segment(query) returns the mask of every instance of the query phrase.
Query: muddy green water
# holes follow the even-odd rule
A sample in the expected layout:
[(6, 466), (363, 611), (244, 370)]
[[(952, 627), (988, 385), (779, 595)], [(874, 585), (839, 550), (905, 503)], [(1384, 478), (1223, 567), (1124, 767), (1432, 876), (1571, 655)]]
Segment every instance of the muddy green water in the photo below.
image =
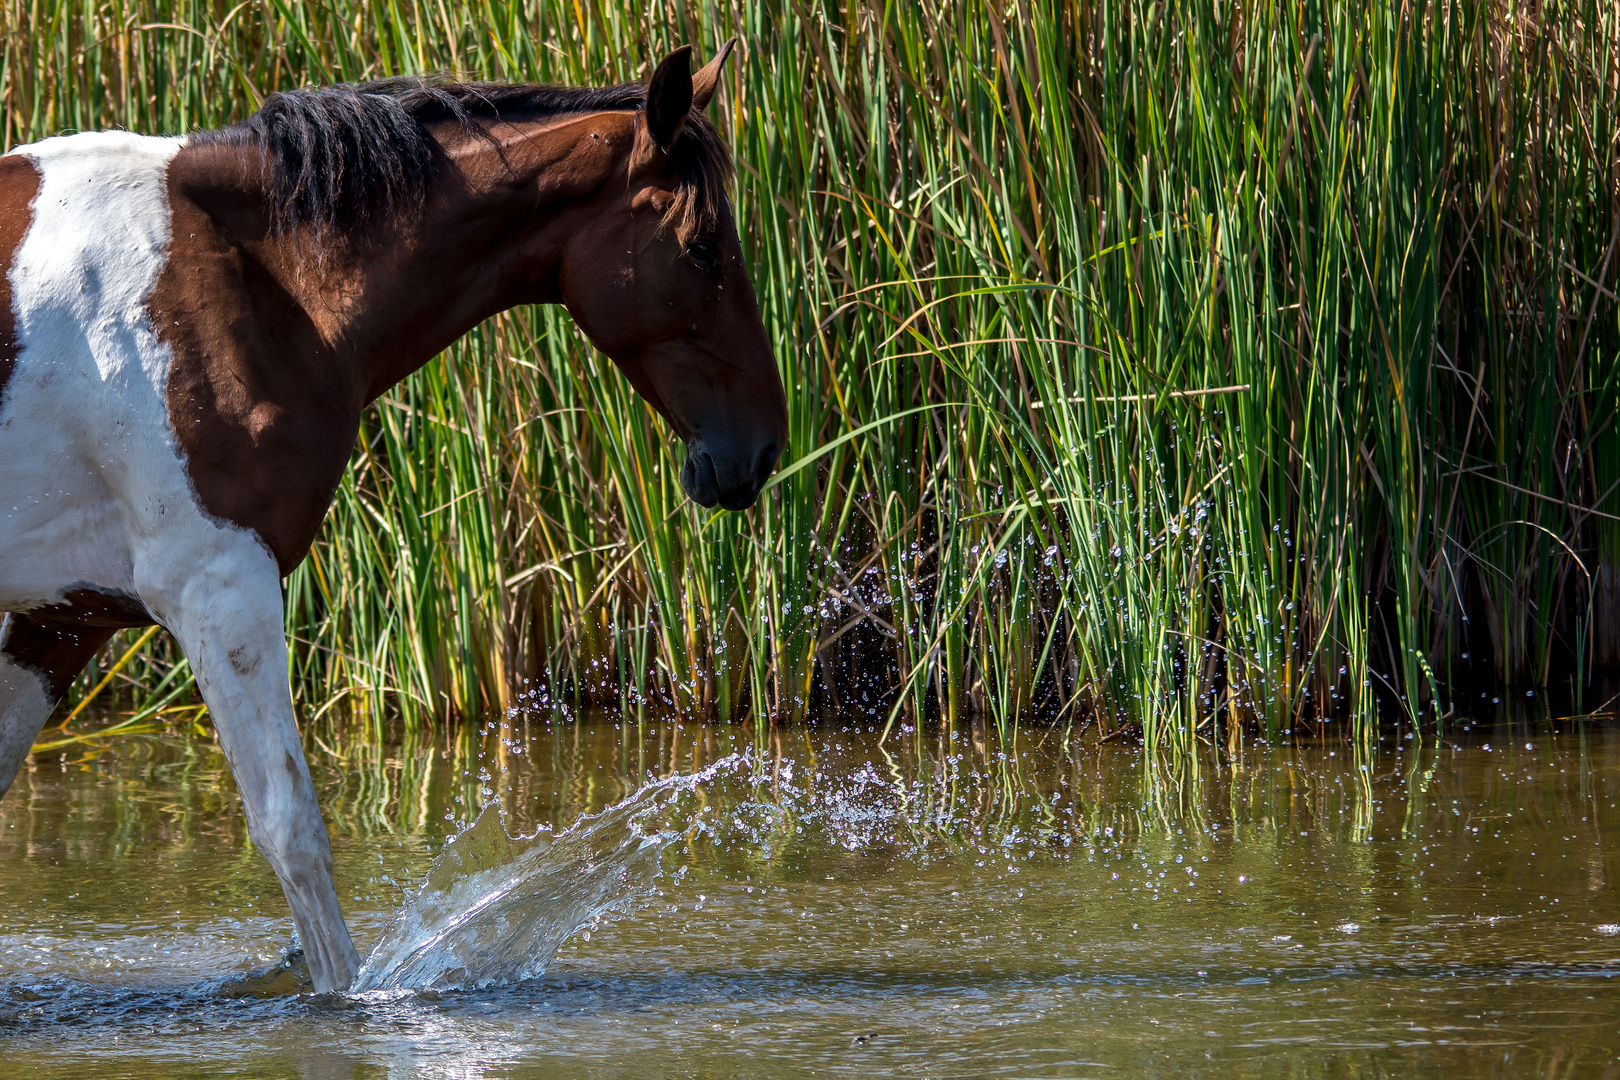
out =
[(1620, 923), (1615, 836), (1620, 826), (1620, 732), (1497, 723), (1436, 745), (1396, 738), (1365, 763), (1334, 742), (1207, 756), (1196, 772), (1156, 773), (1133, 748), (1026, 730), (1013, 750), (983, 732), (911, 734), (881, 749), (865, 721), (780, 732), (555, 718), (488, 735), (400, 744), (330, 729), (309, 737), (350, 923), (364, 950), (484, 788), (504, 799), (516, 824), (565, 826), (630, 794), (645, 780), (752, 748), (758, 763), (750, 781), (718, 783), (691, 799), (688, 837), (666, 851), (660, 891), (570, 940), (543, 978), (505, 988), (354, 1000), (285, 992), (234, 996), (226, 979), (275, 962), (291, 933), (279, 889), (251, 846), (220, 755), (205, 741), (140, 737), (35, 761), (0, 806), (0, 1076), (9, 1077), (633, 1077), (1616, 1076), (1620, 1070)]

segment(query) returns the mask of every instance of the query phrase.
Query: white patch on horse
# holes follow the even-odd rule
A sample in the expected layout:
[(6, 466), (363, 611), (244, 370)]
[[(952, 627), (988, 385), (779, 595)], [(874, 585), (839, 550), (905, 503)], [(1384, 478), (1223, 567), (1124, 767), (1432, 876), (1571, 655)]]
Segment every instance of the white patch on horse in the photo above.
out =
[(135, 594), (135, 550), (157, 522), (196, 504), (170, 429), (163, 394), (171, 353), (152, 328), (145, 306), (165, 261), (170, 216), (164, 176), (181, 142), (110, 131), (56, 138), (12, 151), (29, 157), (41, 176), (31, 226), (15, 254), (10, 273), (19, 353), (0, 416), (0, 610), (27, 610), (57, 602), (68, 589), (90, 585)]

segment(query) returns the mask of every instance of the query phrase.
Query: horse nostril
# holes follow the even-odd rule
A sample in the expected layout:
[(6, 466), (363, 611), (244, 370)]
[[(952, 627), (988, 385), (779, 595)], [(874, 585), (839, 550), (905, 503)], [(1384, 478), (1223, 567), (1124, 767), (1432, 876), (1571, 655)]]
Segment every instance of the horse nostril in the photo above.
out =
[(777, 445), (773, 442), (766, 445), (762, 450), (756, 462), (754, 473), (756, 486), (762, 487), (768, 479), (776, 463), (778, 451)]
[(700, 449), (694, 449), (689, 444), (687, 458), (680, 471), (680, 483), (690, 497), (702, 506), (711, 507), (717, 504), (721, 498), (718, 478), (713, 461), (708, 453)]

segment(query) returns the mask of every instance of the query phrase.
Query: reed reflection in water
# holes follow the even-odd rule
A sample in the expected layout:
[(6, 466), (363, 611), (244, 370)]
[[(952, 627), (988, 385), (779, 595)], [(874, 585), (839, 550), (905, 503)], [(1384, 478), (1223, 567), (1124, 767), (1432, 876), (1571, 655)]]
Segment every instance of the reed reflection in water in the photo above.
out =
[(265, 1076), (619, 1076), (817, 1074), (980, 1076), (995, 1068), (1028, 1077), (1183, 1072), (1192, 1075), (1609, 1075), (1620, 1039), (1620, 919), (1608, 833), (1619, 825), (1620, 733), (1522, 718), (1475, 725), (1441, 744), (1394, 733), (1366, 756), (1336, 742), (1212, 748), (1179, 770), (1158, 769), (1133, 746), (1026, 727), (1011, 744), (981, 729), (911, 731), (880, 746), (876, 721), (846, 717), (772, 731), (547, 713), (433, 737), (316, 723), (308, 733), (352, 926), (363, 943), (377, 937), (442, 848), (487, 802), (500, 801), (512, 834), (562, 830), (656, 785), (742, 754), (747, 767), (717, 770), (660, 807), (646, 828), (670, 839), (649, 893), (587, 925), (518, 985), (353, 1000), (240, 989), (242, 974), (276, 962), (291, 931), (276, 884), (250, 847), (222, 760), (208, 744), (152, 736), (37, 761), (0, 808), (0, 1051), (20, 1076), (213, 1075), (227, 1065)]

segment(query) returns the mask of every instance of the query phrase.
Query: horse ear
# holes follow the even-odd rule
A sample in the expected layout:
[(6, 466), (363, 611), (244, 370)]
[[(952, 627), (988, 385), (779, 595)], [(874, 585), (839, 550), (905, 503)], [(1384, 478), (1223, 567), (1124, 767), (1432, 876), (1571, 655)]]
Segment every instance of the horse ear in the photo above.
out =
[(651, 77), (646, 94), (645, 114), (648, 132), (658, 147), (667, 152), (679, 134), (693, 103), (693, 82), (690, 71), (691, 45), (677, 48), (661, 61)]
[(734, 37), (726, 42), (715, 57), (692, 77), (692, 108), (697, 111), (702, 111), (708, 106), (718, 86), (722, 70), (738, 39)]

